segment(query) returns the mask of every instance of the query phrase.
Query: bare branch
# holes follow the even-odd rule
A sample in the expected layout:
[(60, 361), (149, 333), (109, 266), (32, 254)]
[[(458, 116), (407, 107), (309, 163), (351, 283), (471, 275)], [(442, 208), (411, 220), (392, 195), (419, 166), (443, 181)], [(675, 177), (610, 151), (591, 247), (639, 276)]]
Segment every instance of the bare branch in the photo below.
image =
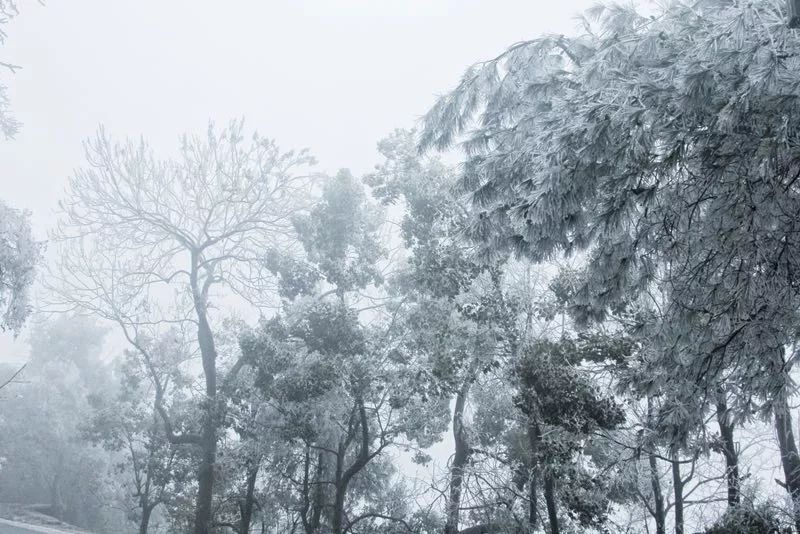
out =
[(12, 376), (0, 385), (0, 390), (2, 389), (13, 382), (20, 373), (26, 368), (27, 364), (27, 363), (21, 366), (16, 372), (14, 372)]

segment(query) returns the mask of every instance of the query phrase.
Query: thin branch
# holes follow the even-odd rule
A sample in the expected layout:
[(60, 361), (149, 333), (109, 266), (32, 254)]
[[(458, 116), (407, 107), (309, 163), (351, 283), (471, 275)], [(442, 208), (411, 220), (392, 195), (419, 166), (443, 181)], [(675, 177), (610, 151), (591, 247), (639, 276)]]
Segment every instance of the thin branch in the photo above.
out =
[(26, 368), (27, 364), (27, 363), (21, 366), (10, 378), (0, 385), (0, 389), (2, 389), (14, 381), (17, 376)]
[(8, 63), (0, 61), (0, 67), (3, 67), (9, 70), (13, 74), (15, 74), (17, 70), (23, 69), (22, 68), (22, 66)]

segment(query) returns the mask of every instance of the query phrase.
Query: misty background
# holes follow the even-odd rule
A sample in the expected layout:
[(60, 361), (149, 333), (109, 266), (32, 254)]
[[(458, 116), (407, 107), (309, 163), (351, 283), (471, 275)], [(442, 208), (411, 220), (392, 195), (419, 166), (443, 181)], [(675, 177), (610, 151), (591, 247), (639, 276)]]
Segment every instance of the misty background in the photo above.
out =
[[(501, 525), (524, 524), (525, 532), (580, 533), (580, 524), (596, 533), (625, 524), (629, 533), (706, 528), (709, 534), (743, 534), (744, 530), (714, 530), (715, 525), (757, 522), (762, 512), (770, 518), (759, 523), (766, 529), (777, 522), (800, 530), (800, 454), (797, 453), (790, 413), (796, 411), (796, 374), (791, 365), (799, 356), (794, 297), (800, 303), (792, 261), (785, 278), (762, 276), (764, 269), (742, 266), (740, 252), (764, 235), (747, 234), (746, 214), (731, 224), (726, 215), (752, 199), (733, 195), (722, 178), (707, 188), (723, 188), (720, 198), (732, 200), (723, 209), (700, 211), (699, 223), (685, 206), (701, 180), (692, 178), (671, 189), (647, 181), (658, 175), (667, 184), (684, 178), (696, 157), (721, 177), (761, 177), (759, 140), (768, 140), (775, 129), (787, 138), (774, 150), (789, 162), (769, 176), (779, 182), (787, 199), (779, 211), (768, 191), (757, 199), (766, 219), (781, 212), (768, 237), (786, 231), (779, 243), (794, 243), (794, 116), (781, 107), (800, 93), (800, 49), (794, 49), (796, 31), (787, 29), (785, 8), (800, 1), (762, 0), (752, 4), (723, 0), (656, 5), (633, 2), (596, 9), (594, 0), (565, 0), (559, 2), (497, 0), (309, 0), (309, 1), (19, 0), (20, 14), (3, 27), (8, 36), (1, 49), (0, 60), (22, 67), (16, 73), (0, 68), (0, 84), (7, 86), (11, 113), (22, 124), (14, 138), (0, 142), (0, 201), (30, 214), (34, 237), (46, 243), (57, 221), (58, 201), (71, 197), (80, 208), (91, 195), (82, 196), (79, 185), (65, 192), (75, 170), (88, 168), (84, 143), (102, 127), (112, 140), (143, 139), (164, 160), (179, 156), (180, 135), (197, 133), (202, 138), (212, 122), (219, 132), (243, 118), (246, 140), (253, 131), (274, 140), (283, 151), (307, 148), (316, 161), (313, 171), (327, 178), (319, 191), (310, 186), (284, 236), (290, 244), (284, 257), (258, 258), (280, 283), (303, 285), (303, 276), (325, 264), (326, 254), (347, 265), (352, 246), (358, 281), (309, 276), (310, 284), (294, 293), (280, 293), (277, 282), (266, 297), (282, 303), (272, 308), (275, 314), (298, 317), (320, 305), (333, 319), (354, 318), (356, 338), (366, 332), (378, 340), (376, 324), (395, 336), (395, 313), (403, 317), (396, 338), (398, 345), (417, 335), (418, 350), (402, 362), (395, 353), (330, 349), (351, 333), (347, 322), (317, 349), (295, 350), (301, 336), (281, 331), (278, 335), (267, 322), (258, 323), (255, 305), (246, 311), (242, 323), (237, 323), (239, 308), (233, 303), (243, 295), (227, 289), (208, 307), (208, 293), (198, 298), (185, 284), (163, 290), (198, 316), (212, 309), (225, 319), (213, 325), (221, 356), (219, 370), (241, 369), (252, 366), (238, 376), (242, 383), (218, 396), (245, 414), (251, 402), (270, 414), (277, 395), (271, 381), (288, 388), (287, 412), (299, 406), (320, 419), (333, 415), (315, 430), (328, 433), (313, 443), (326, 454), (335, 453), (326, 441), (344, 443), (336, 461), (359, 462), (361, 450), (401, 435), (348, 485), (335, 478), (336, 490), (347, 496), (350, 512), (371, 510), (371, 500), (382, 505), (394, 496), (368, 485), (407, 478), (418, 501), (397, 513), (417, 529), (445, 534), (500, 534)], [(158, 510), (150, 531), (168, 531), (192, 523), (191, 510), (197, 510), (195, 532), (210, 532), (200, 501), (226, 507), (218, 516), (234, 518), (240, 511), (243, 524), (253, 513), (254, 491), (270, 495), (278, 479), (288, 490), (275, 499), (286, 506), (286, 521), (298, 520), (296, 500), (312, 494), (294, 478), (302, 469), (285, 458), (304, 456), (297, 444), (305, 438), (306, 480), (310, 466), (317, 465), (317, 484), (334, 484), (323, 475), (335, 471), (321, 451), (317, 461), (309, 453), (308, 437), (293, 435), (284, 442), (253, 416), (251, 427), (226, 419), (223, 425), (204, 401), (209, 395), (201, 387), (201, 363), (216, 350), (203, 345), (198, 326), (154, 333), (164, 325), (145, 322), (142, 332), (125, 339), (115, 323), (106, 332), (89, 321), (67, 319), (65, 314), (42, 313), (48, 293), (40, 286), (52, 264), (68, 271), (72, 264), (57, 256), (56, 246), (45, 249), (34, 284), (33, 312), (19, 333), (0, 332), (0, 364), (11, 373), (29, 359), (38, 366), (30, 399), (26, 390), (7, 389), (0, 394), (18, 409), (6, 422), (19, 431), (8, 440), (25, 463), (38, 465), (46, 475), (55, 473), (39, 457), (64, 463), (37, 449), (31, 458), (24, 457), (29, 441), (51, 432), (57, 444), (76, 448), (70, 465), (79, 471), (65, 476), (80, 480), (81, 453), (108, 471), (103, 489), (134, 509), (147, 510), (121, 476), (113, 476), (113, 463), (126, 454), (97, 455), (101, 443), (110, 449), (117, 445), (116, 422), (99, 417), (118, 414), (89, 389), (107, 386), (103, 373), (123, 378), (121, 405), (134, 406), (132, 420), (148, 445), (143, 449), (168, 465), (161, 492), (173, 497), (150, 502)], [(717, 271), (697, 282), (691, 269), (669, 283), (651, 279), (657, 297), (628, 285), (625, 248), (629, 227), (607, 223), (602, 217), (618, 208), (620, 221), (649, 214), (649, 201), (656, 197), (663, 220), (655, 216), (654, 229), (664, 227), (659, 248), (637, 250), (642, 265), (652, 260), (653, 271), (684, 261), (699, 271), (703, 266), (690, 263), (699, 257), (697, 251), (719, 254), (721, 269), (725, 274), (734, 264), (741, 270), (730, 283), (736, 290), (721, 297), (715, 292)], [(374, 371), (385, 364), (398, 375), (380, 375), (381, 389), (364, 388), (374, 396), (373, 419), (354, 422), (365, 400), (338, 383), (325, 391), (325, 402), (295, 403), (290, 394), (305, 387), (313, 392), (318, 372), (334, 359), (342, 383), (353, 380), (353, 391), (364, 385), (354, 378), (362, 367)], [(720, 144), (702, 155), (682, 155), (706, 141), (687, 142), (675, 150), (678, 170), (661, 166), (664, 144), (706, 131), (709, 122), (723, 132)], [(575, 288), (599, 290), (603, 296), (618, 290), (625, 305), (589, 320), (578, 317), (586, 295)], [(574, 182), (557, 182), (551, 199), (549, 149), (560, 158), (587, 151), (586, 170), (578, 163), (568, 171), (577, 173)], [(684, 282), (685, 295), (703, 300), (698, 309), (729, 305), (718, 323), (700, 325), (670, 290)], [(375, 433), (359, 450), (357, 429), (383, 431), (381, 415), (399, 410), (419, 436)], [(486, 221), (512, 206), (543, 235), (520, 238), (518, 221), (492, 225)], [(740, 307), (763, 310), (740, 295), (765, 297), (775, 314), (754, 327), (750, 316), (738, 327)], [(594, 197), (571, 212), (575, 185), (599, 184), (598, 190), (607, 196), (593, 205)], [(721, 351), (725, 354), (715, 372), (701, 369), (703, 394), (697, 394), (692, 365)], [(228, 478), (201, 499), (205, 464), (227, 470)], [(185, 426), (178, 430), (195, 441), (173, 441), (163, 402)], [(476, 169), (490, 187), (476, 182), (454, 195), (452, 183)], [(419, 404), (417, 411), (405, 400), (397, 406), (384, 400), (391, 387), (405, 392)], [(659, 132), (659, 120), (684, 113), (696, 121), (682, 130), (670, 123)], [(689, 220), (676, 239), (668, 222), (673, 207)], [(323, 221), (334, 221), (345, 228), (335, 237), (343, 239), (341, 258)], [(750, 345), (712, 344), (753, 328)], [(345, 511), (344, 499), (330, 504), (325, 495), (314, 502), (317, 510)], [(490, 232), (512, 232), (511, 237), (524, 241), (513, 256), (506, 243)], [(397, 518), (376, 515), (379, 532), (394, 534)], [(755, 156), (748, 159), (727, 144), (748, 138)], [(587, 10), (600, 29), (596, 34), (581, 26), (576, 17)], [(498, 76), (462, 78), (470, 66), (484, 66)], [(612, 142), (586, 134), (602, 130), (614, 117)], [(290, 366), (274, 355), (273, 342), (297, 358)], [(62, 376), (59, 350), (79, 363)], [(530, 100), (538, 89), (554, 101), (538, 109)], [(721, 225), (742, 240), (713, 242)], [(254, 294), (275, 280), (250, 274)], [(638, 305), (651, 314), (640, 324), (626, 314)], [(535, 459), (551, 433), (561, 440), (554, 449)], [(249, 516), (235, 503), (249, 483)], [(124, 249), (113, 231), (101, 236), (110, 243), (108, 250)], [(93, 183), (93, 171), (78, 171), (76, 185)], [(521, 117), (520, 136), (510, 135), (503, 128)], [(739, 159), (733, 172), (716, 158), (720, 155)], [(171, 259), (201, 258), (190, 246)], [(495, 252), (488, 269), (474, 252)], [(148, 306), (150, 279), (139, 309), (157, 316)], [(559, 76), (574, 76), (581, 83), (559, 87)], [(260, 365), (276, 365), (265, 386)], [(445, 299), (438, 292), (451, 281), (457, 289)], [(535, 412), (543, 401), (552, 403), (537, 423)], [(505, 76), (526, 89), (515, 92), (504, 85)], [(106, 368), (92, 370), (91, 356), (98, 354)], [(81, 228), (80, 213), (60, 213)], [(149, 352), (166, 358), (154, 367), (146, 354)], [(722, 111), (707, 112), (712, 103), (729, 102)], [(584, 215), (594, 230), (580, 236)], [(462, 497), (462, 470), (472, 470)], [(478, 104), (473, 107), (454, 104), (472, 96)], [(202, 323), (186, 315), (180, 328)], [(457, 429), (456, 421), (463, 416), (470, 433)], [(470, 149), (457, 154), (458, 141), (467, 140)], [(15, 464), (0, 453), (0, 469)], [(84, 412), (97, 415), (88, 431)], [(163, 399), (160, 380), (173, 386)], [(779, 350), (762, 339), (775, 334)], [(503, 189), (519, 176), (531, 180)], [(38, 433), (24, 434), (28, 418)], [(131, 529), (140, 517), (127, 510)], [(734, 477), (728, 461), (742, 462)], [(658, 16), (637, 18), (635, 8)], [(206, 279), (215, 282), (213, 259)], [(376, 242), (391, 247), (385, 252), (371, 247)], [(350, 521), (332, 519), (340, 531)], [(623, 75), (604, 72), (613, 63)], [(769, 254), (758, 249), (752, 256), (759, 260)], [(746, 81), (753, 92), (737, 93)], [(24, 373), (11, 386), (25, 386)], [(703, 46), (704, 30), (714, 46)], [(422, 129), (420, 137), (400, 130)], [(659, 490), (667, 496), (658, 511)], [(397, 268), (397, 278), (380, 276)], [(63, 495), (53, 495), (52, 512)], [(717, 196), (705, 197), (705, 190), (695, 205)], [(114, 278), (116, 265), (103, 272)], [(653, 68), (653, 79), (639, 73)], [(745, 81), (724, 85), (738, 75)], [(402, 382), (416, 370), (416, 381)], [(592, 256), (607, 246), (607, 256)], [(0, 518), (9, 515), (0, 502)], [(680, 242), (685, 249), (662, 244)], [(777, 266), (785, 254), (775, 252)], [(83, 487), (80, 496), (95, 494)], [(241, 355), (240, 360), (230, 360), (231, 355)]]
[[(24, 67), (15, 74), (2, 72), (16, 117), (23, 125), (13, 142), (1, 143), (3, 198), (13, 206), (30, 210), (36, 237), (44, 240), (55, 221), (55, 211), (71, 169), (80, 166), (84, 156), (82, 141), (93, 135), (100, 124), (118, 138), (143, 136), (160, 156), (172, 155), (182, 133), (204, 131), (210, 120), (220, 124), (243, 116), (248, 127), (274, 139), (285, 150), (308, 147), (318, 161), (317, 170), (331, 172), (347, 167), (357, 175), (370, 170), (377, 161), (376, 142), (396, 128), (412, 128), (440, 93), (454, 86), (475, 58), (492, 58), (507, 45), (541, 33), (574, 31), (576, 14), (593, 3), (588, 0), (541, 2), (516, 0), (310, 1), (196, 1), (50, 0), (44, 7), (31, 0), (21, 4), (21, 12), (8, 27), (3, 59)], [(25, 343), (0, 332), (0, 358), (13, 361), (24, 359)]]

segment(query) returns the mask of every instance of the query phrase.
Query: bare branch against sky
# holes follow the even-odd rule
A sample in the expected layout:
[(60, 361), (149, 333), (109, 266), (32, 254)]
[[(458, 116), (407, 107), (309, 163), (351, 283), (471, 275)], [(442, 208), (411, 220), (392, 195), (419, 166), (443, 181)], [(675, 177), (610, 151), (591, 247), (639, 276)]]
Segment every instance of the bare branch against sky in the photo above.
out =
[[(15, 118), (24, 125), (13, 143), (0, 143), (3, 201), (31, 211), (35, 234), (43, 240), (55, 220), (55, 212), (71, 171), (83, 163), (83, 143), (101, 124), (112, 134), (124, 137), (144, 135), (157, 154), (166, 157), (174, 154), (180, 134), (204, 130), (209, 120), (223, 121), (246, 116), (246, 125), (276, 140), (280, 146), (312, 149), (321, 169), (331, 172), (341, 167), (366, 172), (378, 161), (376, 141), (398, 127), (412, 127), (439, 94), (455, 85), (466, 67), (476, 59), (493, 57), (509, 43), (547, 32), (570, 33), (576, 26), (575, 15), (593, 3), (589, 0), (573, 0), (542, 5), (531, 1), (392, 0), (387, 2), (310, 0), (299, 2), (284, 0), (226, 2), (223, 10), (217, 1), (150, 0), (134, 3), (84, 0), (48, 2), (46, 8), (28, 1), (14, 20), (0, 58), (23, 67), (13, 75), (0, 72), (0, 82), (7, 84)], [(0, 335), (0, 345), (20, 359), (21, 348), (11, 348), (10, 336)]]

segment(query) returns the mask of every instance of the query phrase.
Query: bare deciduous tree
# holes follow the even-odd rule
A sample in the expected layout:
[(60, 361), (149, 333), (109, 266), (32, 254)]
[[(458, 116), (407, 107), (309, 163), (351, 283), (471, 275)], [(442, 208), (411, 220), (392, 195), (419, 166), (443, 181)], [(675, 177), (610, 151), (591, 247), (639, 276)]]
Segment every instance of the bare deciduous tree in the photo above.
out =
[[(178, 158), (167, 161), (157, 160), (145, 141), (114, 144), (102, 129), (86, 146), (87, 166), (78, 170), (70, 180), (58, 230), (54, 234), (60, 253), (51, 288), (57, 297), (53, 305), (95, 313), (118, 324), (129, 342), (148, 360), (148, 351), (141, 341), (169, 327), (193, 333), (202, 363), (204, 387), (199, 403), (203, 416), (198, 429), (185, 429), (171, 420), (156, 373), (150, 369), (156, 392), (158, 409), (171, 442), (196, 444), (201, 454), (197, 477), (198, 486), (194, 532), (208, 533), (211, 524), (214, 469), (221, 416), (218, 398), (218, 365), (211, 297), (234, 293), (250, 304), (263, 305), (271, 298), (271, 284), (261, 260), (268, 249), (289, 246), (294, 216), (305, 210), (315, 178), (302, 170), (314, 162), (306, 152), (281, 152), (273, 142), (255, 134), (249, 142), (245, 142), (241, 120), (218, 132), (211, 124), (205, 137), (183, 137)], [(239, 360), (228, 372), (231, 377), (244, 363)]]

